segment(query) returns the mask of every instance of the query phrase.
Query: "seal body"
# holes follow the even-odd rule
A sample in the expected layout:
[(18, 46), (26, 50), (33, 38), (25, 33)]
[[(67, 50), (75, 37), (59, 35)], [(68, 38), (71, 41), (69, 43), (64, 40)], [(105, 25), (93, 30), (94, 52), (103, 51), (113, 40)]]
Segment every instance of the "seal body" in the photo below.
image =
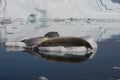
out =
[(49, 46), (53, 47), (58, 46), (69, 47), (73, 47), (86, 46), (84, 47), (92, 49), (92, 47), (89, 43), (89, 42), (81, 38), (75, 37), (60, 37), (56, 38), (52, 38), (42, 42), (40, 45), (39, 43), (37, 47), (51, 47)]
[(24, 42), (27, 46), (34, 46), (38, 45), (42, 42), (49, 39), (57, 37), (59, 37), (59, 36), (58, 32), (50, 32), (46, 33), (43, 37), (39, 37), (28, 39), (23, 40), (20, 42)]
[(68, 47), (75, 47), (86, 46), (84, 47), (92, 49), (92, 47), (88, 41), (82, 38), (76, 37), (59, 37), (61, 36), (57, 33), (59, 32), (49, 32), (47, 33), (42, 37), (33, 38), (24, 40), (21, 42), (24, 42), (28, 47), (32, 46), (32, 48), (37, 49), (35, 48), (42, 47), (55, 47), (59, 46)]
[(26, 39), (21, 42), (24, 42), (27, 46), (31, 47), (29, 46), (35, 46), (43, 42), (44, 41), (50, 39), (46, 37), (38, 37), (36, 38)]

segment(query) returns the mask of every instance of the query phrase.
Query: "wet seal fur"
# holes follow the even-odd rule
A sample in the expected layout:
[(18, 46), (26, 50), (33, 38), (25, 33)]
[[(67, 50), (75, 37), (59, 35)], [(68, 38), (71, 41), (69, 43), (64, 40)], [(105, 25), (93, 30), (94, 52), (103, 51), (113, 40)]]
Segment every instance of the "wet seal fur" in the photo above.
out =
[(58, 46), (71, 47), (82, 46), (86, 46), (84, 47), (92, 49), (92, 47), (89, 43), (89, 42), (81, 38), (73, 37), (60, 37), (56, 38), (52, 38), (42, 42), (41, 44), (37, 44), (39, 45), (35, 47), (51, 47), (49, 46), (54, 47)]
[(50, 39), (51, 38), (59, 37), (61, 36), (57, 33), (59, 32), (49, 32), (45, 34), (44, 37), (39, 37), (28, 39), (23, 40), (20, 42), (24, 42), (27, 46), (31, 47), (29, 46), (35, 46), (46, 40)]
[(34, 47), (35, 51), (37, 47), (52, 47), (61, 46), (68, 47), (85, 46), (87, 48), (93, 49), (92, 48), (92, 47), (89, 42), (83, 39), (84, 38), (74, 37), (59, 37), (61, 36), (57, 33), (59, 32), (48, 32), (47, 35), (46, 33), (44, 37), (40, 37), (29, 39), (24, 40), (21, 42), (24, 42), (28, 47), (31, 46), (32, 46), (33, 49)]

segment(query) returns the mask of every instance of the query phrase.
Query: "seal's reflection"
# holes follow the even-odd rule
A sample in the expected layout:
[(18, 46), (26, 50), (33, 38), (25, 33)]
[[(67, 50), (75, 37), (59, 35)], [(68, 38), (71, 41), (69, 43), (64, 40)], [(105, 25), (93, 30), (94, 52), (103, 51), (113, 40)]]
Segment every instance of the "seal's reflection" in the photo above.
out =
[(62, 62), (75, 63), (77, 63), (85, 61), (88, 59), (91, 59), (95, 53), (97, 51), (95, 50), (94, 50), (88, 53), (78, 53), (81, 54), (83, 55), (75, 55), (71, 53), (66, 53), (68, 52), (64, 53), (64, 56), (54, 55), (50, 55), (53, 54), (63, 54), (63, 52), (49, 52), (43, 53), (45, 52), (41, 53), (38, 51), (34, 51), (27, 49), (23, 51), (26, 52), (29, 54), (37, 56), (39, 58), (43, 58), (51, 61)]
[(85, 61), (89, 59), (93, 58), (93, 57), (95, 54), (97, 50), (98, 49), (94, 49), (90, 51), (85, 52), (87, 51), (78, 52), (80, 53), (76, 52), (78, 53), (68, 52), (45, 52), (41, 51), (43, 52), (39, 51), (35, 51), (30, 49), (26, 49), (19, 47), (21, 48), (17, 47), (6, 47), (6, 51), (22, 51), (31, 55), (33, 55), (39, 58), (43, 58), (51, 61), (64, 62), (73, 63), (77, 63)]

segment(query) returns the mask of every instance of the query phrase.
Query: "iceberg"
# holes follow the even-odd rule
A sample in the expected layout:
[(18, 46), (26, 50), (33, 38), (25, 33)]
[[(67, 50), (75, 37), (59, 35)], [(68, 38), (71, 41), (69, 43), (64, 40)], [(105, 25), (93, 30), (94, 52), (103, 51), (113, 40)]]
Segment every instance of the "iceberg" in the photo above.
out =
[(35, 14), (36, 18), (40, 19), (43, 18), (71, 18), (69, 17), (78, 18), (92, 18), (113, 19), (119, 19), (120, 17), (120, 13), (119, 15), (120, 9), (120, 5), (119, 1), (115, 0), (28, 0), (30, 1), (23, 0), (17, 1), (19, 0), (1, 0), (0, 5), (0, 17), (7, 18), (7, 17), (14, 18), (30, 18), (28, 17), (32, 14)]

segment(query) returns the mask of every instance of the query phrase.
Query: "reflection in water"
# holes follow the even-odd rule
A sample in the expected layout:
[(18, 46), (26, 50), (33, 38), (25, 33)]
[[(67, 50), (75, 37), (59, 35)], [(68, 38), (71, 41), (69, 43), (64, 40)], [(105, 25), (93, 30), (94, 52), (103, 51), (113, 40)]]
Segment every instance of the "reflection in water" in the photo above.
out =
[[(84, 55), (77, 55), (67, 54), (63, 56), (51, 55), (37, 52), (32, 52), (30, 53), (29, 51), (25, 51), (27, 52), (38, 57), (41, 57), (48, 60), (62, 62), (66, 62), (75, 63), (84, 61), (88, 59), (93, 53), (92, 52), (88, 54), (87, 53)], [(62, 54), (58, 52), (59, 53), (54, 53), (57, 54)]]
[(38, 77), (39, 80), (49, 80), (45, 77)]
[(7, 46), (6, 48), (5, 46), (6, 51), (9, 51), (7, 52), (12, 51), (22, 51), (26, 50), (22, 47), (11, 47)]
[(95, 54), (97, 50), (98, 49), (94, 49), (90, 51), (86, 52), (86, 51), (79, 52), (73, 53), (75, 52), (48, 52), (38, 51), (34, 51), (29, 49), (25, 49), (18, 47), (6, 47), (6, 51), (22, 51), (28, 53), (28, 54), (37, 56), (38, 58), (42, 58), (53, 61), (62, 62), (77, 63), (85, 61), (88, 59), (94, 58), (93, 57)]
[(116, 70), (120, 70), (120, 67), (116, 66), (113, 66), (115, 67), (111, 67)]
[[(89, 61), (84, 64), (71, 65), (67, 64), (68, 66), (72, 66), (74, 68), (70, 68), (66, 67), (66, 64), (58, 64), (64, 66), (61, 68), (56, 65), (58, 63), (52, 63), (51, 62), (49, 67), (53, 64), (52, 67), (57, 67), (58, 70), (55, 69), (54, 71), (50, 67), (49, 69), (49, 70), (44, 66), (48, 65), (49, 65), (49, 62), (48, 62), (44, 65), (44, 60), (43, 63), (38, 61), (40, 61), (40, 58), (43, 58), (49, 60), (63, 62), (71, 62), (73, 63), (85, 61), (92, 57), (96, 53), (91, 52), (90, 54), (85, 53), (86, 55), (77, 56), (78, 59), (60, 57), (48, 55), (44, 53), (36, 52), (22, 49), (15, 47), (7, 47), (6, 50), (9, 51), (23, 51), (28, 53), (29, 54), (39, 57), (37, 60), (37, 65), (34, 60), (35, 59), (31, 59), (31, 56), (27, 56), (24, 58), (22, 58), (22, 55), (16, 54), (11, 54), (11, 56), (10, 57), (2, 56), (1, 60), (2, 62), (0, 63), (4, 66), (0, 68), (1, 74), (8, 73), (8, 71), (12, 72), (12, 73), (17, 75), (21, 75), (19, 78), (22, 76), (22, 78), (24, 74), (18, 73), (16, 72), (22, 71), (27, 74), (25, 74), (26, 78), (28, 74), (31, 70), (31, 74), (29, 76), (30, 78), (38, 73), (42, 73), (40, 75), (42, 74), (49, 78), (49, 77), (45, 75), (47, 74), (51, 76), (54, 76), (55, 79), (52, 80), (61, 80), (60, 76), (61, 77), (65, 80), (72, 80), (73, 77), (77, 77), (77, 80), (83, 79), (86, 80), (90, 80), (94, 79), (97, 80), (102, 80), (107, 78), (109, 80), (113, 79), (115, 80), (119, 79), (119, 72), (117, 72), (119, 68), (115, 66), (119, 66), (119, 55), (120, 49), (119, 51), (120, 34), (119, 23), (112, 24), (112, 23), (107, 24), (105, 23), (95, 24), (97, 23), (93, 22), (89, 24), (77, 23), (71, 23), (71, 25), (60, 23), (58, 25), (55, 23), (51, 23), (48, 27), (44, 27), (44, 30), (42, 29), (43, 27), (38, 31), (34, 29), (33, 28), (37, 27), (34, 25), (20, 25), (16, 23), (16, 25), (13, 24), (6, 26), (10, 28), (17, 26), (19, 26), (18, 29), (20, 28), (20, 30), (14, 30), (17, 31), (13, 34), (7, 34), (7, 36), (14, 39), (14, 38), (18, 39), (24, 35), (25, 35), (23, 32), (23, 34), (18, 33), (23, 31), (29, 27), (28, 31), (24, 31), (31, 33), (33, 36), (32, 32), (40, 32), (40, 35), (42, 35), (47, 32), (50, 31), (59, 31), (59, 33), (63, 36), (75, 36), (75, 35), (79, 37), (80, 36), (85, 36), (89, 34), (91, 36), (99, 43), (99, 49), (97, 54), (93, 60), (95, 60), (96, 61), (91, 61), (90, 64), (89, 63)], [(18, 55), (17, 58), (21, 58), (21, 60), (25, 59), (24, 60), (23, 62), (22, 60), (20, 64), (18, 59), (13, 59), (17, 57), (13, 55)], [(113, 41), (109, 41), (105, 40), (107, 38), (111, 38), (115, 39)], [(6, 60), (6, 59), (10, 59), (8, 61), (9, 65), (5, 65), (7, 61)], [(7, 76), (2, 76), (4, 77), (8, 77), (8, 76), (13, 78), (11, 74)], [(26, 57), (29, 57), (30, 59), (28, 62), (28, 58), (26, 61)], [(24, 30), (21, 28), (25, 26), (26, 27)], [(36, 66), (31, 66), (31, 64), (35, 65)], [(13, 37), (13, 35), (17, 35), (17, 36)], [(16, 65), (16, 66), (14, 67), (11, 65)], [(81, 76), (77, 75), (79, 74), (83, 75)], [(93, 64), (94, 65), (90, 65), (92, 62)], [(19, 65), (17, 66), (16, 64), (17, 64), (19, 63)], [(61, 70), (64, 68), (65, 68), (65, 70)], [(4, 69), (4, 71), (1, 71), (2, 69)], [(52, 75), (51, 72), (53, 72), (54, 73)], [(17, 67), (18, 69), (14, 69)], [(27, 79), (25, 80), (29, 80), (31, 79)], [(103, 41), (100, 40), (104, 39), (103, 40)], [(69, 70), (73, 69), (72, 70), (72, 71)], [(117, 77), (117, 78), (115, 77), (116, 75)], [(1, 31), (2, 33), (2, 28)], [(20, 35), (19, 37), (18, 34)], [(55, 53), (58, 54), (60, 53)], [(117, 53), (119, 54), (114, 54)], [(8, 69), (9, 66), (9, 71)], [(46, 68), (41, 68), (44, 67)], [(112, 68), (113, 70), (110, 69)], [(73, 76), (68, 76), (71, 75)], [(43, 73), (42, 71), (43, 69)]]
[[(106, 40), (102, 41), (97, 43), (99, 47), (97, 52), (92, 60), (86, 59), (87, 60), (81, 63), (73, 64), (72, 63), (70, 64), (55, 62), (47, 61), (46, 58), (41, 57), (41, 55), (37, 53), (40, 57), (38, 58), (33, 57), (34, 53), (25, 54), (23, 51), (21, 55), (21, 52), (9, 52), (10, 54), (7, 52), (3, 53), (3, 47), (2, 49), (0, 45), (0, 59), (1, 63), (0, 68), (0, 77), (3, 77), (0, 80), (9, 80), (7, 79), (14, 80), (37, 80), (40, 78), (38, 77), (44, 76), (48, 78), (50, 80), (74, 80), (75, 77), (75, 80), (119, 80), (120, 78), (120, 70), (118, 70), (120, 66), (119, 61), (120, 63), (120, 53), (119, 55), (120, 49), (120, 45), (118, 41), (119, 39), (120, 41), (120, 36), (116, 37), (112, 38), (114, 39)], [(14, 51), (17, 49), (10, 49)], [(6, 73), (8, 75), (5, 75)], [(2, 75), (3, 73), (4, 75)], [(29, 55), (30, 54), (32, 55)]]

